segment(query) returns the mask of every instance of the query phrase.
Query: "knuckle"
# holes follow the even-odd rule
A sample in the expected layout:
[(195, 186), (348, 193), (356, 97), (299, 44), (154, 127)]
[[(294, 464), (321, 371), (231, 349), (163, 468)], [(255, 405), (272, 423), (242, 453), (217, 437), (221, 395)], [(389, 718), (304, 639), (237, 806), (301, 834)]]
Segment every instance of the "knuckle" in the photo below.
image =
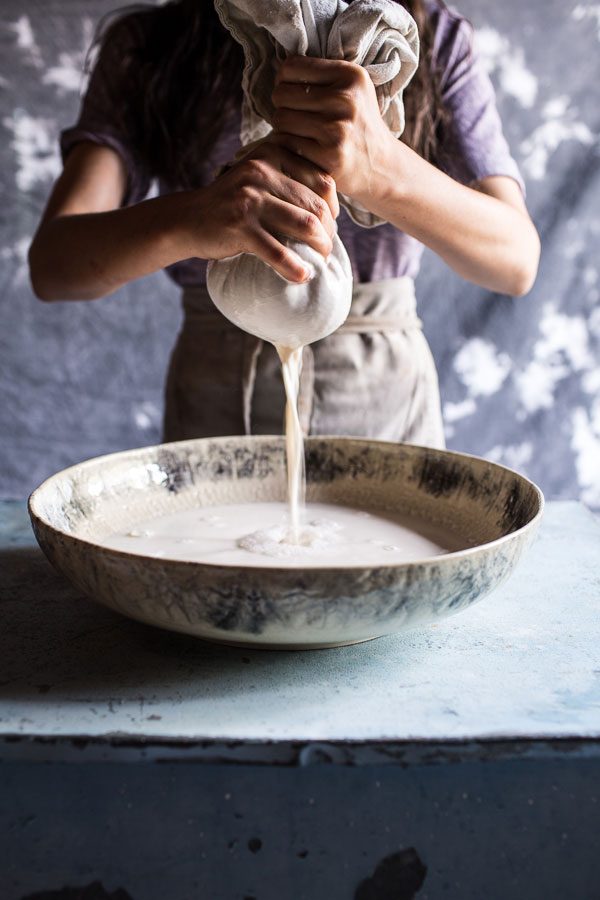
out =
[(339, 99), (343, 108), (346, 110), (352, 110), (355, 104), (357, 92), (355, 83), (351, 83), (344, 88), (339, 93)]
[(302, 214), (302, 227), (305, 232), (311, 236), (316, 234), (320, 229), (320, 222), (316, 215), (313, 212), (307, 211)]
[(236, 223), (240, 223), (246, 220), (252, 213), (258, 200), (256, 192), (251, 185), (243, 184), (236, 193), (233, 203), (233, 218)]
[(359, 117), (359, 105), (358, 98), (355, 96), (352, 101), (350, 101), (344, 112), (344, 120), (347, 128), (350, 129), (355, 125)]
[(311, 210), (314, 215), (321, 221), (326, 217), (327, 206), (326, 202), (319, 196), (315, 196), (312, 200), (311, 206)]
[(254, 202), (256, 198), (256, 192), (253, 186), (249, 183), (245, 183), (240, 186), (237, 196), (237, 198), (241, 205), (246, 205)]
[(335, 182), (332, 176), (327, 173), (321, 173), (318, 178), (319, 188), (321, 193), (328, 195), (335, 190)]
[(359, 87), (365, 84), (370, 77), (367, 71), (363, 66), (353, 63), (349, 71), (349, 84), (355, 87)]
[(351, 135), (353, 131), (353, 122), (347, 119), (345, 119), (340, 121), (339, 125), (342, 138), (343, 141), (347, 140)]
[(268, 166), (265, 160), (254, 157), (245, 161), (245, 166), (246, 174), (249, 180), (261, 179), (267, 176)]
[(328, 124), (328, 133), (332, 141), (333, 141), (337, 144), (342, 143), (345, 139), (347, 135), (347, 129), (346, 124), (343, 120), (337, 119)]

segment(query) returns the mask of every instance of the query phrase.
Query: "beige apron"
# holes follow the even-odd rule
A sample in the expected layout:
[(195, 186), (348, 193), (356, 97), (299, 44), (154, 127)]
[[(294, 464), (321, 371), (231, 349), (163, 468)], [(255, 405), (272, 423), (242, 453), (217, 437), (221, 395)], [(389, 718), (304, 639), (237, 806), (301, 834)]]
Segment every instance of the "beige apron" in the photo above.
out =
[[(362, 436), (443, 448), (444, 440), (437, 375), (433, 358), (417, 315), (413, 279), (404, 277), (354, 285), (350, 317), (336, 333), (304, 349), (299, 404), (300, 417), (305, 433)], [(164, 432), (164, 441), (235, 434), (279, 434), (283, 428), (285, 398), (279, 360), (272, 345), (238, 329), (216, 310), (204, 285), (183, 290), (184, 320), (171, 359), (167, 381)]]

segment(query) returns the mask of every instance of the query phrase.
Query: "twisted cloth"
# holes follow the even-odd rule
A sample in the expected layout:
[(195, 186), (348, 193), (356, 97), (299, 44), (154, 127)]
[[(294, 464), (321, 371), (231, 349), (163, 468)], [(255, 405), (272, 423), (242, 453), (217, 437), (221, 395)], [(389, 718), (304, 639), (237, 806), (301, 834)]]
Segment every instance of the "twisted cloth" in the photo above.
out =
[[(242, 83), (243, 98), (240, 137), (244, 146), (267, 135), (270, 131), (274, 110), (271, 98), (276, 71), (274, 62), (292, 55), (304, 55), (353, 62), (366, 68), (374, 84), (382, 117), (396, 138), (402, 134), (405, 123), (402, 93), (417, 68), (419, 56), (419, 41), (416, 23), (406, 9), (392, 0), (355, 0), (351, 4), (338, 0), (215, 0), (215, 8), (222, 23), (243, 48), (245, 59)], [(382, 224), (382, 220), (348, 197), (340, 195), (340, 200), (354, 221), (366, 227)]]
[[(382, 115), (397, 135), (404, 128), (404, 113), (401, 92), (415, 70), (418, 57), (418, 34), (414, 21), (405, 9), (390, 0), (357, 0), (351, 5), (337, 0), (216, 0), (215, 7), (224, 25), (244, 48), (245, 62), (242, 83), (244, 97), (241, 124), (241, 142), (246, 147), (268, 135), (274, 110), (271, 99), (275, 73), (275, 60), (290, 54), (305, 54), (348, 60), (365, 65), (373, 78)], [(207, 273), (207, 288), (217, 308), (234, 323), (254, 335), (292, 349), (322, 339), (337, 329), (348, 315), (352, 297), (352, 275), (347, 251), (336, 235), (328, 261), (319, 260), (307, 245), (293, 242), (294, 251), (307, 262), (311, 256), (313, 276), (309, 282), (300, 285), (287, 282), (265, 263), (249, 254), (210, 262)], [(382, 222), (358, 203), (340, 194), (340, 200), (359, 224), (371, 226)]]

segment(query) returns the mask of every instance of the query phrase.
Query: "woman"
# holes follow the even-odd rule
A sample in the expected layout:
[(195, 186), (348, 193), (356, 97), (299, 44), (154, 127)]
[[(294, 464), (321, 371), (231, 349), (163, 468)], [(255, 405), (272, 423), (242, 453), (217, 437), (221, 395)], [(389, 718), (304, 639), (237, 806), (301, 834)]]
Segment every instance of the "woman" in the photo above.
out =
[[(314, 345), (305, 360), (300, 406), (305, 429), (314, 433), (344, 433), (443, 446), (443, 433), (436, 371), (416, 315), (413, 285), (424, 245), (434, 249), (458, 274), (491, 290), (516, 295), (526, 294), (536, 277), (540, 243), (524, 202), (521, 178), (504, 139), (490, 82), (473, 53), (471, 28), (439, 0), (404, 0), (417, 22), (421, 40), (421, 66), (405, 93), (407, 127), (401, 142), (393, 138), (380, 117), (374, 89), (365, 70), (350, 63), (302, 58), (287, 59), (280, 67), (273, 96), (277, 112), (271, 136), (215, 179), (215, 170), (232, 159), (239, 148), (242, 52), (222, 27), (210, 2), (174, 0), (164, 6), (127, 12), (107, 29), (77, 124), (62, 134), (63, 167), (30, 250), (31, 279), (36, 294), (43, 300), (94, 299), (109, 294), (131, 280), (163, 268), (183, 290), (184, 321), (171, 362), (166, 393), (165, 440), (249, 431), (272, 434), (282, 428), (283, 392), (275, 351), (229, 325), (212, 307), (205, 288), (206, 261), (248, 251), (257, 254), (289, 280), (301, 281), (307, 276), (300, 259), (281, 242), (282, 234), (305, 241), (326, 257), (336, 225), (349, 253), (354, 272), (353, 325)], [(367, 230), (355, 224), (337, 202), (336, 188), (390, 223)], [(144, 200), (153, 178), (158, 178), (160, 197)]]

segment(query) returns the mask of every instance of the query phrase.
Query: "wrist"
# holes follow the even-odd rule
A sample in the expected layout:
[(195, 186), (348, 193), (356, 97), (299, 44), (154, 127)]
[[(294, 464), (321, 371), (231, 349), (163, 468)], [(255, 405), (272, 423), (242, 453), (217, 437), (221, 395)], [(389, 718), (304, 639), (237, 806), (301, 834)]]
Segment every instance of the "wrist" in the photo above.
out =
[(208, 243), (208, 236), (206, 232), (207, 216), (205, 212), (208, 188), (199, 188), (191, 190), (175, 192), (163, 198), (165, 202), (164, 208), (161, 212), (162, 240), (171, 253), (179, 260), (193, 257), (206, 258), (210, 255), (205, 248)]
[(355, 199), (371, 212), (384, 218), (388, 219), (390, 210), (398, 210), (398, 204), (404, 200), (407, 194), (407, 185), (406, 171), (407, 165), (406, 152), (409, 148), (386, 129), (385, 134), (375, 142), (376, 148), (374, 152), (370, 152), (369, 157), (370, 166), (366, 176), (363, 180), (361, 190), (356, 192)]

